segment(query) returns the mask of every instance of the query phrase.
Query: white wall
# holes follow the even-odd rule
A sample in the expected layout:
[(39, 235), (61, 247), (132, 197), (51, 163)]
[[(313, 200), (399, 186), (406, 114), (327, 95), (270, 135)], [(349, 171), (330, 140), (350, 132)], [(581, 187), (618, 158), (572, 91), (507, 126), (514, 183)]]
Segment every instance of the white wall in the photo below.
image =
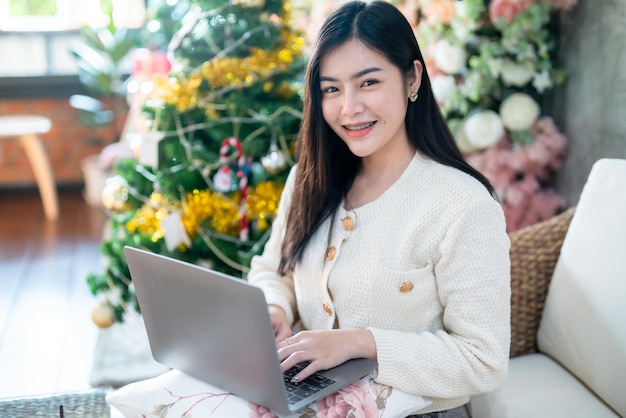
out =
[(569, 73), (567, 82), (554, 93), (552, 106), (555, 119), (569, 139), (568, 152), (562, 169), (557, 176), (555, 187), (567, 198), (569, 205), (576, 204), (592, 165), (596, 160), (603, 157), (626, 158), (626, 0), (578, 0), (578, 4), (573, 11), (563, 15), (561, 19), (561, 39), (560, 54), (562, 65)]

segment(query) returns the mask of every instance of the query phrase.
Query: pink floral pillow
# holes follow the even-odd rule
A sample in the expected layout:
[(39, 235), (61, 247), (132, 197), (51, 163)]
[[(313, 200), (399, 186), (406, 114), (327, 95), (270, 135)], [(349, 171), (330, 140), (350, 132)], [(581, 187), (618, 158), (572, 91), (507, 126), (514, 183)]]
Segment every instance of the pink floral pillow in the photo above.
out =
[(354, 383), (308, 407), (288, 416), (278, 416), (266, 408), (244, 400), (231, 393), (225, 392), (176, 370), (172, 370), (158, 377), (129, 384), (107, 395), (107, 401), (127, 418), (202, 417), (209, 416), (217, 418), (245, 417), (252, 418), (343, 418), (348, 417), (371, 418), (384, 418), (404, 417), (425, 408), (431, 402), (421, 397), (408, 394), (390, 387), (376, 383), (371, 377), (366, 377)]

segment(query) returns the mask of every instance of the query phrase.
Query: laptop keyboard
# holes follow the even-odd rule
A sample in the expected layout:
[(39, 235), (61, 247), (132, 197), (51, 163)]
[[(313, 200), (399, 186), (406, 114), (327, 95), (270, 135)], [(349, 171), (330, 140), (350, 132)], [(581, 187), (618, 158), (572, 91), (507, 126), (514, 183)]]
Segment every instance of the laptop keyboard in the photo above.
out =
[(302, 364), (297, 364), (290, 369), (283, 373), (285, 385), (287, 391), (289, 404), (294, 404), (310, 396), (334, 383), (334, 380), (326, 377), (319, 373), (315, 373), (300, 382), (292, 382), (291, 379), (306, 366), (306, 363)]

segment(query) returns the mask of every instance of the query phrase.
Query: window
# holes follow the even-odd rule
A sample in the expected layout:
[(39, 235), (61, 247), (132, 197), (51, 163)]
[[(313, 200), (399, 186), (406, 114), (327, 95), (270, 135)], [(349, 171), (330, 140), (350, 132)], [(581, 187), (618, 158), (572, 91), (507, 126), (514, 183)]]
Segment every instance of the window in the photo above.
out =
[(117, 25), (125, 27), (134, 28), (142, 26), (145, 14), (145, 0), (126, 0), (122, 1), (108, 0), (0, 0), (0, 31), (56, 31), (75, 30), (86, 24), (97, 26), (107, 25), (108, 16), (112, 13)]
[(107, 25), (111, 14), (118, 27), (138, 28), (142, 26), (145, 18), (145, 0), (0, 0), (0, 77), (26, 77), (77, 74), (76, 64), (68, 49), (69, 45), (80, 37), (78, 31), (85, 24), (97, 27)]

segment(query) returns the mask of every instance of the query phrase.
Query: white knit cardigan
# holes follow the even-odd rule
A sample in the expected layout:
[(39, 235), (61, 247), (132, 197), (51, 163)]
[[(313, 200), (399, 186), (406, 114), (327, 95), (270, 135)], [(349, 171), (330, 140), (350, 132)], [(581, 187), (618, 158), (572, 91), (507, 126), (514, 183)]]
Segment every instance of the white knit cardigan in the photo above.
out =
[[(281, 277), (276, 273), (280, 255), (280, 247), (295, 180), (295, 168), (288, 178), (272, 233), (263, 253), (253, 259), (248, 281), (263, 288), (268, 303), (282, 306), (290, 321), (300, 320), (304, 329), (368, 328), (375, 338), (378, 366), (376, 381), (427, 398), (433, 402), (424, 412), (448, 409), (467, 403), (470, 395), (492, 390), (502, 382), (507, 372), (510, 337), (510, 275), (509, 242), (501, 206), (476, 179), (460, 171), (432, 161), (417, 153), (400, 178), (376, 200), (348, 212), (343, 206), (337, 210), (330, 235), (331, 221), (327, 220), (312, 237), (302, 259), (291, 276)], [(340, 221), (347, 216), (353, 219), (354, 227), (347, 231)], [(326, 259), (331, 246), (334, 257)]]

